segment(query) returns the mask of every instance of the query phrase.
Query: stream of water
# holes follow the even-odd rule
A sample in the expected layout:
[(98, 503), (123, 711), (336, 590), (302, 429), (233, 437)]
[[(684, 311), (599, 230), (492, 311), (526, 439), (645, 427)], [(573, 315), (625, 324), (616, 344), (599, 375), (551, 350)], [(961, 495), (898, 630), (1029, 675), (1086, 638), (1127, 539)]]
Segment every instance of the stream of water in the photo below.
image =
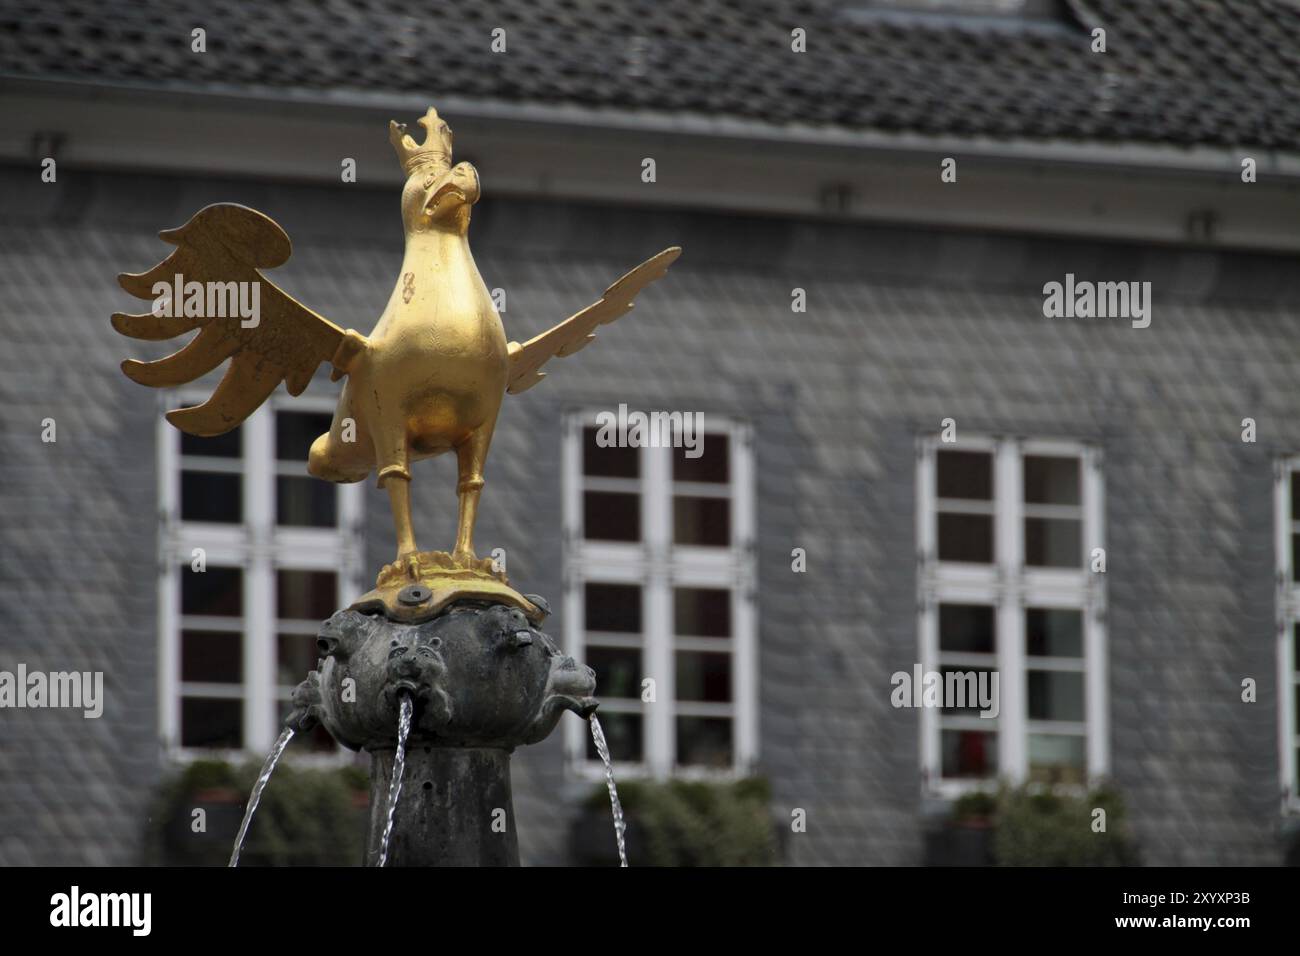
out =
[(294, 733), (292, 728), (286, 727), (281, 733), (269, 755), (252, 790), (235, 842), (228, 866), (237, 867), (246, 837), (248, 831), (264, 790), (278, 762)]
[(395, 811), (400, 793), (405, 761), (406, 744), (412, 721), (413, 705), (410, 695), (404, 692), (401, 695), (398, 733), (389, 788), (385, 824), (382, 836), (377, 864), (380, 868), (386, 865), (390, 840), (394, 822)]
[(621, 867), (628, 867), (624, 836), (626, 825), (613, 774), (610, 752), (600, 722), (593, 713), (589, 720), (594, 743), (604, 765), (607, 787), (609, 793), (617, 845)]

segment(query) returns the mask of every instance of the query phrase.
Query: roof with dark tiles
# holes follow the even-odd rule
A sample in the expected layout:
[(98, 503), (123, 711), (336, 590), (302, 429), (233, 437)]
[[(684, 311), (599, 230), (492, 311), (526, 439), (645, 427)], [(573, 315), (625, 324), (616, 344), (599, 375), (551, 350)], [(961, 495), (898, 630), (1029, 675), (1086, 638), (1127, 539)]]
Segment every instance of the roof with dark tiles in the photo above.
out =
[[(401, 94), (691, 115), (840, 130), (1025, 139), (1294, 148), (1300, 143), (1300, 105), (1293, 93), (1300, 70), (1300, 5), (1284, 0), (1027, 0), (1021, 14), (1001, 16), (963, 14), (976, 0), (652, 0), (516, 0), (490, 5), (453, 0), (418, 10), (405, 0), (290, 0), (272, 5), (248, 0), (178, 0), (165, 4), (53, 0), (40, 5), (0, 0), (0, 76), (193, 89), (218, 88), (284, 94), (291, 92)], [(190, 32), (199, 25), (207, 31), (207, 53), (191, 53)], [(1106, 29), (1107, 53), (1090, 50), (1092, 28)], [(791, 52), (793, 28), (807, 30), (807, 53)], [(505, 29), (506, 53), (491, 52), (492, 30)]]

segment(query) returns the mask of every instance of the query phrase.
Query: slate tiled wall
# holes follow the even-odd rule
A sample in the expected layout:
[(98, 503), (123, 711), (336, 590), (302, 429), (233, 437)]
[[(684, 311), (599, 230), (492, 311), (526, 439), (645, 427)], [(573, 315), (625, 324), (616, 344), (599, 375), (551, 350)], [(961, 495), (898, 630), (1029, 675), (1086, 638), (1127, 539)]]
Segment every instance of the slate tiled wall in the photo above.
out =
[[(494, 441), (477, 540), (481, 554), (505, 546), (513, 580), (561, 605), (559, 438), (565, 410), (586, 405), (693, 410), (748, 418), (756, 428), (761, 772), (772, 780), (776, 815), (807, 809), (809, 830), (787, 840), (792, 863), (920, 863), (921, 825), (916, 713), (888, 706), (889, 675), (916, 660), (914, 438), (954, 416), (962, 433), (1087, 439), (1105, 452), (1112, 765), (1149, 863), (1268, 864), (1279, 860), (1271, 498), (1273, 459), (1300, 450), (1298, 275), (1294, 259), (892, 227), (758, 219), (488, 198), (478, 207), (471, 237), (487, 285), (507, 289), (507, 332), (522, 340), (582, 307), (627, 268), (673, 241), (687, 250), (668, 278), (582, 355), (554, 363), (545, 384), (508, 401)], [(247, 202), (278, 218), (295, 241), (295, 257), (274, 278), (334, 321), (367, 330), (388, 296), (401, 252), (395, 197), (386, 192), (63, 172), (59, 190), (15, 190), (17, 172), (0, 171), (16, 205), (0, 215), (0, 478), (0, 605), (6, 613), (0, 667), (104, 669), (109, 703), (98, 722), (55, 711), (0, 712), (0, 863), (132, 863), (138, 857), (142, 808), (163, 769), (156, 742), (156, 552), (155, 397), (122, 377), (116, 363), (139, 349), (110, 330), (108, 313), (129, 303), (112, 277), (157, 261), (156, 232), (218, 198)], [(525, 862), (564, 862), (574, 794), (556, 737), (515, 757), (515, 799)], [(1151, 328), (1135, 331), (1122, 321), (1044, 319), (1041, 285), (1069, 271), (1084, 279), (1151, 279), (1156, 301)], [(440, 460), (421, 467), (414, 488), (421, 544), (442, 547), (452, 539), (454, 466)], [(367, 563), (390, 561), (391, 534), (383, 495), (368, 489)], [(1240, 679), (1259, 680), (1259, 704), (1240, 703)], [(808, 573), (790, 572), (790, 548), (807, 549)], [(1241, 443), (1241, 418), (1257, 419), (1259, 443)], [(42, 418), (58, 420), (58, 443), (39, 442)], [(808, 312), (791, 313), (791, 288), (807, 290)]]

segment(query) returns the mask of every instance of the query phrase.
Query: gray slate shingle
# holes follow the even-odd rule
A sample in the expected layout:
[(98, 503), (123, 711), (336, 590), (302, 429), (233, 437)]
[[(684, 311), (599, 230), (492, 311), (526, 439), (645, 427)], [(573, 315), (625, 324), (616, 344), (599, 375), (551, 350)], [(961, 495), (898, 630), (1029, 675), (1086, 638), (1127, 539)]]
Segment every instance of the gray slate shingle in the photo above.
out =
[[(269, 91), (400, 93), (635, 112), (644, 110), (832, 129), (1011, 138), (1293, 148), (1300, 142), (1300, 107), (1293, 92), (1300, 69), (1300, 8), (1283, 0), (1065, 0), (1060, 18), (1015, 20), (899, 12), (858, 0), (720, 0), (641, 0), (631, 3), (573, 0), (495, 4), (447, 2), (413, 14), (411, 4), (390, 0), (322, 4), (307, 0), (268, 4), (244, 0), (181, 0), (165, 4), (108, 4), (91, 0), (50, 0), (36, 8), (19, 0), (0, 0), (0, 75), (181, 88), (226, 88)], [(207, 53), (190, 53), (190, 33), (196, 26), (207, 30)], [(807, 30), (807, 53), (791, 53), (791, 29)], [(1091, 53), (1091, 30), (1106, 30), (1107, 53)], [(492, 30), (506, 29), (507, 53), (491, 52)]]

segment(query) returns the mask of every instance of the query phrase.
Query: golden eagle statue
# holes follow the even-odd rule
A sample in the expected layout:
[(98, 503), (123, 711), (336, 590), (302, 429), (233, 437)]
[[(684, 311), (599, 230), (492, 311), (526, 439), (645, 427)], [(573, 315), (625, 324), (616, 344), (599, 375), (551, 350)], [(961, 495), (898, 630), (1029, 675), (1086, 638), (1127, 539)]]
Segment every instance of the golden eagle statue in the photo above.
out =
[[(288, 236), (272, 219), (253, 209), (223, 202), (201, 209), (186, 225), (158, 234), (177, 249), (148, 272), (118, 276), (125, 291), (156, 303), (148, 314), (113, 314), (112, 323), (122, 335), (158, 341), (198, 329), (198, 334), (176, 353), (154, 362), (124, 361), (121, 368), (135, 383), (166, 388), (194, 381), (230, 358), (230, 366), (206, 403), (168, 412), (167, 421), (193, 436), (215, 436), (235, 428), (269, 397), (282, 380), (291, 396), (303, 392), (321, 363), (331, 363), (333, 380), (346, 376), (330, 430), (311, 445), (308, 472), (334, 482), (358, 482), (373, 472), (389, 496), (397, 538), (397, 561), (383, 570), (371, 599), (400, 614), (397, 590), (413, 583), (427, 584), (434, 594), (414, 616), (427, 617), (455, 597), (476, 594), (507, 599), (533, 613), (538, 608), (508, 587), (504, 576), (474, 554), (473, 533), (485, 462), (504, 395), (524, 391), (543, 379), (545, 362), (577, 352), (594, 338), (596, 328), (627, 314), (643, 287), (666, 274), (681, 248), (666, 249), (620, 278), (594, 303), (525, 343), (507, 342), (503, 324), (468, 247), (470, 208), (481, 196), (477, 171), (465, 161), (452, 166), (452, 132), (432, 107), (419, 121), (426, 131), (424, 144), (417, 144), (402, 125), (390, 122), (390, 139), (407, 178), (400, 198), (406, 251), (397, 283), (370, 336), (345, 330), (293, 299), (260, 273), (287, 262), (292, 249)], [(411, 462), (451, 451), (457, 455), (459, 511), (454, 552), (418, 552), (412, 529), (409, 488)], [(178, 288), (256, 286), (258, 313), (252, 322), (213, 308), (159, 308), (160, 289), (174, 282)]]

